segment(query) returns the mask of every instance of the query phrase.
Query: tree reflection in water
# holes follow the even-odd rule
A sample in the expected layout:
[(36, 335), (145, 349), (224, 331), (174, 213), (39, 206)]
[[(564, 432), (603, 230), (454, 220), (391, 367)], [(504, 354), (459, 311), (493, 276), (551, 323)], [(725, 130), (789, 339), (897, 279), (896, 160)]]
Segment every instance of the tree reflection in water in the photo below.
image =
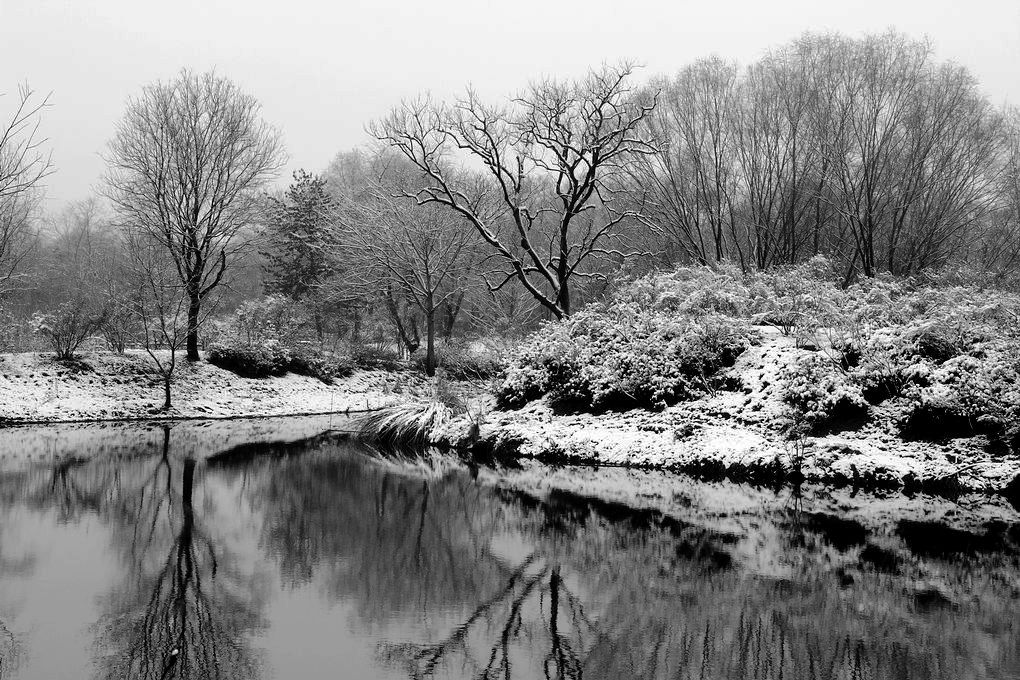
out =
[[(202, 517), (213, 499), (201, 493), (201, 474), (196, 473), (196, 459), (173, 456), (170, 427), (162, 428), (162, 454), (123, 461), (67, 461), (52, 467), (48, 489), (38, 489), (36, 504), (55, 506), (63, 522), (87, 514), (95, 514), (111, 527), (115, 551), (121, 555), (127, 575), (104, 600), (104, 614), (96, 626), (97, 677), (115, 679), (221, 679), (258, 677), (260, 667), (247, 639), (261, 624), (259, 590), (236, 567), (233, 556), (218, 544)], [(201, 512), (199, 500), (206, 501)]]
[[(302, 667), (301, 635), (267, 635), (295, 614), (285, 606), (317, 607), (289, 591), (314, 589), (324, 604), (324, 637), (338, 641), (336, 649), (321, 650), (309, 668), (324, 668), (355, 646), (368, 645), (375, 651), (373, 677), (594, 680), (688, 678), (762, 680), (903, 680), (1010, 677), (1020, 665), (1018, 526), (1000, 526), (1000, 538), (965, 544), (1004, 547), (973, 554), (953, 554), (950, 545), (927, 551), (916, 534), (908, 542), (895, 532), (869, 534), (862, 528), (843, 540), (827, 539), (824, 531), (848, 522), (790, 521), (765, 512), (749, 517), (742, 536), (720, 533), (698, 523), (560, 490), (535, 496), (481, 483), (460, 467), (386, 462), (348, 445), (246, 447), (253, 456), (227, 456), (210, 464), (174, 455), (171, 430), (157, 432), (156, 454), (121, 460), (71, 460), (47, 469), (36, 467), (0, 477), (0, 508), (23, 504), (47, 521), (65, 522), (72, 531), (83, 517), (97, 517), (108, 530), (122, 578), (100, 598), (101, 615), (94, 626), (96, 675), (100, 678), (258, 678), (263, 674), (261, 644), (268, 660)], [(10, 675), (15, 637), (0, 631), (0, 679)], [(864, 566), (864, 544), (889, 563), (881, 569)], [(0, 553), (0, 569), (9, 572), (19, 562)], [(271, 595), (285, 602), (284, 613), (266, 607)], [(46, 640), (57, 655), (69, 642)], [(27, 640), (26, 648), (47, 648), (40, 640)]]
[(358, 613), (357, 628), (387, 632), (387, 626), (400, 627), (411, 621), (424, 636), (434, 634), (437, 625), (462, 617), (445, 639), (428, 643), (403, 642), (382, 644), (379, 655), (386, 664), (405, 666), (411, 677), (430, 677), (442, 666), (457, 664), (469, 677), (508, 677), (519, 656), (541, 646), (547, 651), (540, 663), (549, 677), (580, 677), (582, 638), (591, 638), (592, 628), (577, 597), (567, 588), (556, 560), (536, 554), (501, 554), (501, 544), (517, 541), (518, 512), (462, 471), (445, 473), (385, 464), (356, 453), (333, 450), (332, 455), (308, 456), (297, 466), (288, 461), (268, 462), (250, 491), (252, 503), (264, 508), (263, 544), (278, 560), (285, 578), (297, 586), (318, 576), (331, 598), (353, 602)]
[[(843, 587), (824, 550), (806, 545), (795, 526), (777, 534), (795, 570), (784, 578), (755, 577), (730, 561), (735, 537), (647, 513), (563, 493), (554, 503), (484, 487), (462, 473), (432, 474), (368, 462), (367, 458), (335, 449), (302, 459), (300, 464), (284, 461), (264, 464), (249, 492), (251, 502), (264, 510), (263, 543), (292, 584), (315, 581), (329, 598), (354, 604), (357, 630), (373, 630), (381, 639), (379, 661), (414, 678), (755, 678), (831, 678), (840, 679), (996, 677), (999, 670), (1020, 666), (1014, 589), (988, 565), (933, 564), (931, 572), (966, 585), (974, 600), (923, 610), (910, 585), (927, 567), (905, 579), (864, 570), (852, 588)], [(1017, 575), (1014, 558), (1002, 556), (1005, 573)]]

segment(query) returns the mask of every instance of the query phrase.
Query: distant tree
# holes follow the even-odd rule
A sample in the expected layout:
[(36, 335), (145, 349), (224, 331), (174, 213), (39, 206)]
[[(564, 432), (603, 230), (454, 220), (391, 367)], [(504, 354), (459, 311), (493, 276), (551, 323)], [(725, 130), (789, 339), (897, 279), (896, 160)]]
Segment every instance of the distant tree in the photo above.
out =
[[(621, 241), (621, 225), (637, 215), (619, 196), (626, 164), (639, 155), (653, 153), (654, 146), (639, 124), (654, 109), (654, 102), (634, 98), (630, 82), (632, 66), (604, 67), (578, 82), (540, 81), (502, 108), (485, 105), (472, 90), (453, 106), (436, 106), (424, 100), (405, 104), (371, 127), (374, 136), (396, 149), (422, 171), (422, 182), (403, 191), (420, 203), (446, 206), (474, 228), (502, 267), (497, 281), (486, 281), (493, 292), (515, 280), (557, 319), (570, 314), (572, 281), (601, 276), (598, 263), (616, 262), (636, 253)], [(465, 155), (484, 169), (481, 177), (453, 165), (455, 151)]]
[(328, 225), (335, 201), (326, 188), (326, 179), (300, 170), (292, 175), (294, 180), (283, 198), (270, 197), (262, 253), (266, 261), (267, 278), (265, 286), (269, 294), (280, 294), (305, 303), (311, 312), (318, 337), (322, 341), (324, 330), (324, 318), (328, 306), (322, 287), (329, 274), (328, 255), (325, 250), (329, 236)]
[(279, 133), (261, 119), (258, 100), (240, 90), (234, 83), (213, 73), (200, 75), (184, 70), (173, 81), (147, 86), (139, 97), (131, 100), (109, 146), (106, 194), (126, 225), (143, 229), (167, 250), (188, 297), (187, 359), (198, 360), (198, 324), (203, 302), (221, 282), (228, 268), (244, 245), (239, 235), (255, 223), (260, 202), (259, 192), (276, 174), (284, 161)]
[(9, 117), (0, 120), (0, 297), (4, 294), (35, 242), (35, 235), (30, 219), (37, 200), (37, 190), (42, 180), (53, 171), (52, 158), (41, 150), (45, 140), (38, 135), (41, 111), (48, 105), (49, 96), (40, 98), (27, 84), (19, 87), (17, 100)]
[(656, 153), (639, 156), (628, 168), (635, 180), (636, 190), (649, 195), (644, 214), (654, 229), (665, 236), (668, 244), (684, 259), (702, 264), (715, 263), (727, 258), (738, 246), (733, 239), (737, 173), (733, 118), (735, 114), (737, 74), (736, 66), (716, 58), (699, 61), (683, 69), (674, 79), (653, 81), (651, 90), (660, 92), (658, 106), (641, 123), (643, 133), (656, 140)]
[(399, 308), (401, 300), (421, 313), (424, 322), (426, 375), (434, 375), (437, 366), (436, 339), (445, 314), (448, 324), (452, 324), (450, 309), (462, 301), (469, 271), (474, 262), (473, 251), (476, 236), (462, 225), (459, 215), (435, 205), (422, 205), (399, 194), (402, 190), (420, 179), (418, 169), (400, 157), (394, 158), (392, 154), (381, 154), (374, 160), (379, 173), (356, 194), (350, 194), (337, 211), (336, 234), (331, 240), (342, 254), (350, 254), (363, 261), (363, 282), (372, 289), (380, 290), (402, 341), (413, 352), (420, 342), (417, 324), (406, 325)]
[(47, 218), (47, 238), (42, 259), (38, 262), (34, 286), (37, 300), (43, 310), (34, 316), (35, 330), (48, 340), (58, 359), (67, 360), (74, 358), (79, 348), (90, 338), (102, 332), (110, 317), (111, 309), (122, 301), (121, 291), (115, 291), (115, 271), (120, 245), (101, 209), (99, 202), (91, 198), (70, 203), (62, 210)]

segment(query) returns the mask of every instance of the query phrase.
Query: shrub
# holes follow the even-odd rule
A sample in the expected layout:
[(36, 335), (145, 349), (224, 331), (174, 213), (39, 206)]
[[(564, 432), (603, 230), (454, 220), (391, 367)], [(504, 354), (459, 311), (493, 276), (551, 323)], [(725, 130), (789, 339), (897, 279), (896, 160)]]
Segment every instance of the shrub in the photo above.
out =
[(306, 325), (308, 314), (299, 302), (280, 295), (269, 295), (257, 300), (250, 300), (239, 306), (226, 322), (219, 325), (219, 343), (237, 347), (257, 348), (272, 343), (287, 347), (296, 345), (300, 339), (302, 330)]
[(680, 313), (695, 316), (710, 314), (719, 314), (731, 316), (741, 316), (747, 313), (748, 290), (738, 270), (724, 266), (717, 269), (706, 267), (682, 267), (672, 272), (660, 272), (639, 278), (624, 285), (612, 298), (612, 302), (619, 305), (635, 306), (641, 309)]
[(795, 266), (779, 267), (753, 276), (748, 290), (751, 300), (752, 317), (756, 322), (776, 326), (784, 335), (796, 337), (799, 345), (809, 342), (819, 328), (831, 326), (835, 316), (839, 315), (845, 304), (845, 294), (836, 285), (832, 278), (831, 264), (823, 257), (816, 257)]
[(235, 347), (218, 344), (212, 344), (207, 353), (207, 360), (212, 364), (246, 378), (263, 378), (282, 375), (286, 372), (291, 358), (276, 346), (266, 345), (259, 347)]
[(548, 324), (526, 341), (496, 391), (497, 401), (505, 407), (518, 407), (547, 393), (554, 403), (572, 408), (595, 411), (637, 407), (658, 409), (677, 402), (695, 398), (711, 390), (708, 377), (729, 364), (750, 344), (750, 334), (744, 325), (731, 319), (722, 320), (716, 315), (698, 319), (639, 308), (633, 305), (615, 304), (609, 308), (593, 307), (578, 313), (563, 321)]
[[(488, 380), (499, 376), (505, 368), (501, 350), (489, 344), (477, 343), (472, 344), (462, 343), (448, 343), (437, 348), (438, 364), (448, 378), (456, 380)], [(424, 370), (425, 357), (423, 352), (419, 351), (412, 358), (417, 369)]]
[(286, 371), (292, 373), (316, 378), (327, 384), (332, 384), (336, 378), (349, 377), (354, 371), (354, 364), (348, 357), (336, 357), (330, 354), (305, 351), (297, 351), (287, 356), (286, 364)]
[(335, 379), (351, 376), (355, 369), (354, 363), (349, 357), (337, 356), (327, 353), (316, 353), (300, 347), (296, 349), (284, 348), (275, 343), (266, 343), (258, 347), (234, 347), (218, 343), (212, 345), (207, 353), (207, 360), (212, 364), (241, 376), (249, 378), (264, 378), (283, 375), (288, 372), (316, 378), (327, 384), (332, 384)]
[(394, 371), (407, 369), (407, 362), (401, 358), (397, 350), (390, 347), (375, 347), (367, 345), (356, 348), (352, 354), (352, 359), (355, 366), (362, 369)]
[(83, 299), (64, 301), (54, 312), (47, 314), (36, 314), (33, 318), (34, 331), (47, 339), (58, 361), (71, 360), (85, 340), (99, 332), (107, 318), (107, 310)]
[(800, 358), (784, 375), (783, 399), (795, 409), (795, 418), (807, 424), (812, 431), (849, 423), (867, 416), (868, 405), (858, 384), (826, 358), (817, 354), (810, 354)]
[(1002, 435), (1020, 409), (1020, 373), (1013, 355), (994, 350), (980, 358), (968, 355), (953, 357), (931, 372), (929, 385), (918, 388), (909, 395), (910, 407), (903, 423), (904, 434), (919, 438), (932, 440), (977, 434)]

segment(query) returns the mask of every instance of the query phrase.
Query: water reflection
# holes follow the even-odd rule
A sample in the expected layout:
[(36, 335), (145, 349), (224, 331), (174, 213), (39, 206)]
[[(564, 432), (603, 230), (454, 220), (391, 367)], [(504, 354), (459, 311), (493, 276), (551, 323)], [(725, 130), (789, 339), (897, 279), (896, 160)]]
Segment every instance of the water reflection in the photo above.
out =
[[(486, 486), (458, 467), (387, 463), (346, 445), (261, 446), (261, 457), (227, 456), (211, 464), (175, 454), (172, 430), (165, 431), (161, 453), (115, 461), (75, 460), (0, 476), (0, 621), (0, 677), (37, 678), (40, 655), (74, 656), (74, 640), (42, 639), (21, 622), (63, 615), (31, 600), (13, 608), (14, 590), (50, 567), (46, 551), (5, 553), (4, 531), (32, 530), (83, 533), (98, 521), (110, 560), (80, 567), (100, 572), (91, 600), (97, 603), (80, 624), (94, 667), (67, 674), (103, 678), (557, 678), (856, 678), (1020, 678), (1018, 525), (1000, 524), (972, 536), (904, 522), (880, 534), (838, 517), (806, 512), (762, 519), (747, 533), (721, 531), (690, 521), (563, 491), (539, 494)], [(938, 548), (924, 538), (933, 532), (944, 542)], [(964, 548), (949, 551), (947, 535)], [(756, 568), (766, 560), (778, 569)]]

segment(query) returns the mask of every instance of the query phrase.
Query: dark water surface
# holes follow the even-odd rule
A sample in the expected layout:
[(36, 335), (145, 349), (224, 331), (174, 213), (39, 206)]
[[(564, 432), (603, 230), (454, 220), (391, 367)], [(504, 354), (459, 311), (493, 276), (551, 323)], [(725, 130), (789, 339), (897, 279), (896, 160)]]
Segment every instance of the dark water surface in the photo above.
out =
[[(467, 469), (385, 462), (345, 443), (287, 447), (285, 455), (230, 455), (210, 462), (179, 456), (169, 439), (167, 452), (23, 466), (0, 474), (0, 679), (123, 678), (670, 678), (768, 679), (1020, 678), (1019, 525), (999, 522), (973, 534), (906, 519), (882, 534), (831, 514), (790, 515), (790, 522), (763, 521), (741, 534), (570, 492), (528, 493), (482, 482)], [(771, 552), (786, 566), (776, 574), (757, 566)]]

